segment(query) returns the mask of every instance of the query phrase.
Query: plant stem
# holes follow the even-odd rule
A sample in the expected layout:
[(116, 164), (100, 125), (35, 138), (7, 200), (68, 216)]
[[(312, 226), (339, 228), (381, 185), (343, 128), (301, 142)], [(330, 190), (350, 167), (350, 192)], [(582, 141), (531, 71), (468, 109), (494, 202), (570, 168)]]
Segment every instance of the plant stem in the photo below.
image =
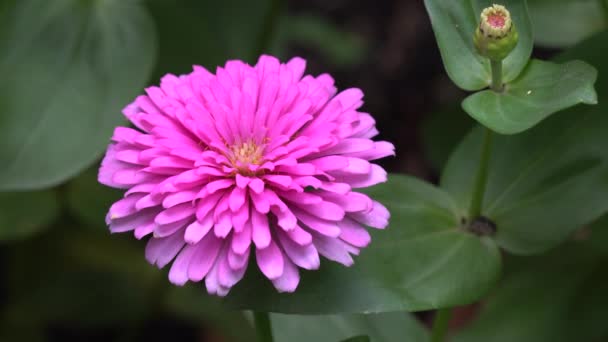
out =
[(254, 312), (253, 314), (254, 318), (254, 322), (256, 331), (257, 339), (258, 342), (273, 342), (270, 318), (268, 313), (264, 312)]
[(491, 88), (493, 90), (496, 92), (502, 92), (503, 88), (502, 73), (503, 75), (502, 68), (502, 60), (494, 61), (496, 60), (490, 60), (491, 66), (492, 79)]
[(447, 333), (452, 312), (450, 308), (443, 309), (439, 309), (436, 313), (434, 319), (432, 331), (431, 342), (443, 342), (445, 338), (446, 333)]
[(473, 220), (481, 215), (483, 200), (485, 192), (487, 180), (489, 163), (493, 134), (491, 130), (487, 128), (484, 128), (484, 133), (479, 164), (471, 200), (469, 211), (469, 219)]
[(599, 5), (602, 9), (604, 14), (605, 19), (608, 19), (608, 0), (598, 0)]

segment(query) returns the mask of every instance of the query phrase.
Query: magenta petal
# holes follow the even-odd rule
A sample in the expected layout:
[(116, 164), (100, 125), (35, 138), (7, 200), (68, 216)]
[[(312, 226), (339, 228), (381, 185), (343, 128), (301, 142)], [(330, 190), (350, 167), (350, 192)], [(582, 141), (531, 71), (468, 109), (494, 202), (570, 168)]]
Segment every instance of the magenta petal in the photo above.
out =
[(362, 212), (355, 213), (351, 213), (350, 217), (368, 226), (375, 228), (382, 229), (388, 226), (388, 222), (390, 218), (390, 212), (381, 204), (379, 202), (373, 201), (372, 211), (361, 213)]
[(188, 269), (192, 258), (196, 250), (193, 246), (187, 245), (178, 255), (172, 265), (168, 275), (170, 282), (174, 284), (179, 286), (183, 286), (188, 280)]
[(319, 253), (328, 259), (329, 259), (342, 264), (346, 266), (352, 266), (354, 263), (354, 261), (349, 253), (349, 249), (348, 245), (344, 242), (338, 239), (334, 239), (326, 237), (321, 235), (317, 235), (314, 239), (314, 243)]
[[(244, 275), (247, 265), (249, 255), (248, 253), (241, 256), (231, 253), (231, 248), (226, 248), (226, 257), (219, 261), (218, 280), (221, 286), (228, 288), (230, 288), (240, 281)], [(233, 263), (236, 266), (241, 266), (239, 267), (233, 267)]]
[(133, 230), (139, 227), (146, 226), (154, 223), (154, 218), (158, 212), (158, 210), (152, 209), (148, 209), (148, 210), (129, 216), (121, 218), (115, 219), (110, 220), (110, 231), (113, 233), (119, 233)]
[(267, 215), (261, 214), (254, 210), (252, 210), (252, 218), (251, 222), (252, 226), (252, 239), (255, 244), (257, 248), (266, 248), (271, 243), (271, 237)]
[(252, 240), (251, 236), (252, 234), (251, 222), (249, 221), (245, 223), (242, 231), (234, 233), (232, 241), (232, 249), (235, 253), (239, 254), (243, 254), (247, 252)]
[(325, 220), (334, 221), (339, 221), (344, 217), (345, 213), (341, 206), (331, 202), (324, 201), (318, 204), (306, 205), (298, 205), (298, 207), (309, 213), (314, 216)]
[(213, 235), (209, 233), (204, 239), (192, 247), (196, 251), (192, 257), (188, 270), (188, 276), (190, 280), (197, 282), (202, 280), (208, 273), (213, 266), (222, 245), (222, 242)]
[(296, 214), (299, 220), (307, 227), (323, 235), (331, 237), (338, 237), (340, 234), (340, 230), (336, 222), (325, 220), (319, 218), (298, 210)]
[(196, 208), (190, 203), (185, 203), (170, 208), (163, 211), (156, 216), (155, 221), (157, 224), (161, 225), (173, 223), (182, 220), (186, 218), (192, 217), (196, 210)]
[(280, 277), (283, 273), (285, 261), (282, 253), (276, 244), (272, 240), (267, 248), (261, 249), (256, 249), (256, 255), (257, 263), (259, 267), (262, 272), (267, 278), (272, 280)]
[(368, 231), (356, 222), (348, 218), (343, 219), (345, 220), (337, 223), (341, 230), (340, 238), (343, 240), (356, 247), (362, 248), (367, 246), (371, 241), (371, 237)]
[(320, 262), (319, 255), (316, 248), (312, 243), (308, 245), (304, 246), (299, 245), (294, 242), (288, 237), (283, 233), (278, 233), (279, 239), (285, 253), (293, 263), (305, 269), (312, 270), (320, 268)]
[(191, 217), (187, 217), (177, 222), (172, 222), (167, 224), (161, 225), (156, 224), (156, 226), (154, 229), (154, 236), (159, 238), (166, 237), (172, 235), (183, 228), (184, 228), (191, 223), (192, 219)]
[(147, 261), (152, 264), (156, 264), (160, 269), (166, 265), (174, 258), (184, 245), (183, 239), (178, 233), (165, 238), (152, 238), (148, 241), (145, 252)]
[(239, 187), (235, 187), (232, 191), (229, 198), (229, 206), (232, 211), (235, 212), (239, 209), (245, 204), (246, 198), (246, 193), (247, 193), (245, 189)]
[(289, 260), (285, 259), (284, 270), (281, 276), (277, 278), (272, 280), (274, 287), (280, 292), (285, 292), (289, 293), (294, 292), (299, 284), (300, 279), (299, 272), (296, 266), (292, 263)]
[(292, 240), (298, 244), (302, 246), (308, 245), (308, 244), (312, 243), (312, 235), (297, 225), (293, 230), (287, 231), (286, 234)]
[(136, 212), (137, 210), (134, 204), (145, 195), (141, 194), (134, 194), (126, 197), (116, 202), (110, 207), (109, 214), (111, 219), (119, 218), (127, 216), (132, 214)]
[(192, 244), (198, 243), (210, 230), (213, 226), (214, 222), (211, 214), (208, 214), (202, 221), (196, 220), (186, 227), (184, 238), (185, 242)]

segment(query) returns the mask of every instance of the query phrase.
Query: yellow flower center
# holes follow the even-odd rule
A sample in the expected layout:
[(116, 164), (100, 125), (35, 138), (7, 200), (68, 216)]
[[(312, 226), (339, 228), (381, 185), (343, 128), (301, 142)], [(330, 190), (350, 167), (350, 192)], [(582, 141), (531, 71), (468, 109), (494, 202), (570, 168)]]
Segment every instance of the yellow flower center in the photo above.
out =
[(229, 159), (231, 163), (235, 169), (239, 170), (240, 173), (247, 174), (253, 173), (248, 169), (249, 165), (260, 165), (263, 160), (264, 145), (259, 145), (252, 141), (245, 141), (247, 142), (237, 143), (229, 147), (230, 152)]

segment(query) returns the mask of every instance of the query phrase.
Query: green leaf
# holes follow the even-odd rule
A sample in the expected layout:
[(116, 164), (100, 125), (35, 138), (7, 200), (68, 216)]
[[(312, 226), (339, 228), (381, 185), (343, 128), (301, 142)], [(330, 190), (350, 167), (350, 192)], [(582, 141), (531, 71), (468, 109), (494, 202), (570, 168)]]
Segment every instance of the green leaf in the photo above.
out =
[(57, 184), (76, 174), (97, 159), (107, 144), (113, 127), (125, 121), (120, 111), (142, 88), (152, 69), (156, 53), (153, 24), (145, 10), (136, 1), (25, 0), (13, 2), (0, 18), (0, 71), (3, 79), (0, 88), (0, 190), (37, 189)]
[(104, 186), (97, 181), (97, 166), (86, 171), (68, 183), (66, 187), (67, 201), (68, 210), (78, 219), (82, 222), (84, 227), (93, 229), (106, 228), (105, 217), (111, 205), (122, 197), (121, 191)]
[(387, 206), (392, 215), (390, 225), (386, 230), (372, 232), (372, 242), (355, 261), (351, 269), (327, 260), (322, 261), (320, 270), (309, 272), (302, 271), (302, 281), (294, 294), (279, 294), (253, 267), (244, 281), (238, 284), (227, 298), (228, 302), (236, 307), (260, 311), (309, 314), (320, 313), (331, 313), (380, 312), (406, 310), (410, 311), (423, 310), (469, 303), (479, 298), (494, 284), (500, 269), (500, 256), (497, 248), (492, 241), (463, 231), (460, 227), (463, 211), (459, 210), (447, 194), (427, 183), (407, 176), (391, 175), (388, 182), (373, 188), (370, 195)]
[(160, 50), (158, 67), (153, 78), (155, 81), (168, 72), (176, 74), (188, 73), (192, 71), (193, 64), (206, 66), (214, 71), (216, 66), (225, 64), (228, 59), (241, 59), (253, 64), (257, 60), (261, 42), (267, 14), (271, 9), (269, 0), (254, 1), (238, 0), (214, 1), (181, 0), (177, 6), (174, 1), (158, 0), (148, 0), (147, 4), (158, 26)]
[[(595, 225), (587, 234), (591, 235), (567, 243), (546, 255), (535, 257), (513, 257), (506, 260), (507, 272), (501, 285), (485, 304), (478, 318), (469, 326), (454, 336), (454, 342), (505, 342), (510, 341), (531, 342), (605, 341), (608, 336), (608, 328), (605, 323), (605, 318), (608, 313), (608, 298), (605, 294), (608, 287), (608, 278), (606, 274), (606, 255), (598, 255), (588, 248), (590, 243), (596, 239), (596, 230), (608, 230), (605, 219), (601, 225)], [(604, 238), (602, 242), (608, 245), (608, 239)]]
[(500, 93), (491, 90), (487, 90), (473, 94), (464, 100), (462, 105), (465, 111), (480, 123), (496, 132), (503, 134), (515, 134), (531, 128), (547, 117), (559, 111), (580, 103), (597, 104), (597, 95), (593, 86), (597, 77), (597, 70), (588, 64), (580, 61), (574, 61), (562, 64), (557, 64), (533, 59), (517, 80), (505, 86), (504, 92)]
[[(489, 62), (475, 51), (473, 44), (473, 35), (479, 21), (479, 16), (484, 8), (492, 5), (494, 1), (486, 0), (425, 0), (425, 5), (430, 18), (446, 71), (454, 83), (464, 90), (474, 91), (482, 89), (490, 85), (491, 79)], [(525, 0), (505, 0), (500, 3), (509, 10), (519, 34), (519, 41), (517, 47), (504, 61), (504, 82), (509, 82), (517, 77), (527, 64), (532, 51), (533, 40), (530, 21)]]
[(532, 20), (535, 42), (540, 45), (548, 47), (561, 48), (571, 46), (590, 36), (594, 33), (600, 31), (608, 26), (608, 22), (606, 19), (606, 8), (603, 7), (601, 2), (606, 0), (528, 0), (529, 9)]
[(368, 336), (370, 341), (377, 342), (426, 342), (429, 338), (428, 332), (412, 315), (402, 312), (380, 314), (356, 315), (307, 316), (275, 314), (271, 315), (273, 334), (276, 342), (335, 342), (359, 335)]
[(58, 199), (54, 191), (41, 191), (39, 192), (28, 192), (0, 193), (0, 240), (13, 240), (26, 238), (40, 232), (56, 219), (59, 213)]

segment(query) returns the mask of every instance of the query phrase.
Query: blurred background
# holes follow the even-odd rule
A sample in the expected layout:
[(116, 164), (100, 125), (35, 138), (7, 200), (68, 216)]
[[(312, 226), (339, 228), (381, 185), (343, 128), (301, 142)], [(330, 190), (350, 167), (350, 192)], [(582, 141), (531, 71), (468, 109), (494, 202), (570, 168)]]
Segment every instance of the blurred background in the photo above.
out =
[[(458, 105), (466, 94), (454, 86), (445, 73), (422, 0), (226, 0), (222, 1), (190, 0), (0, 0), (0, 146), (0, 341), (253, 341), (252, 331), (243, 315), (225, 310), (217, 299), (208, 297), (199, 284), (179, 288), (168, 285), (166, 270), (160, 271), (144, 262), (144, 241), (136, 241), (129, 235), (110, 235), (103, 221), (107, 208), (121, 194), (96, 183), (96, 168), (114, 126), (125, 123), (119, 111), (149, 84), (156, 84), (164, 73), (188, 73), (194, 63), (212, 69), (230, 59), (242, 59), (254, 64), (261, 53), (270, 53), (284, 60), (296, 55), (308, 60), (308, 74), (331, 73), (340, 89), (357, 86), (365, 92), (364, 110), (375, 116), (381, 139), (395, 143), (397, 156), (380, 162), (391, 172), (407, 173), (435, 182), (450, 152), (473, 123)], [(608, 22), (606, 0), (528, 0), (535, 29), (536, 57), (548, 58), (607, 28)], [(454, 322), (462, 325), (474, 311), (474, 307), (463, 309)], [(429, 319), (428, 313), (417, 315), (423, 324)]]

